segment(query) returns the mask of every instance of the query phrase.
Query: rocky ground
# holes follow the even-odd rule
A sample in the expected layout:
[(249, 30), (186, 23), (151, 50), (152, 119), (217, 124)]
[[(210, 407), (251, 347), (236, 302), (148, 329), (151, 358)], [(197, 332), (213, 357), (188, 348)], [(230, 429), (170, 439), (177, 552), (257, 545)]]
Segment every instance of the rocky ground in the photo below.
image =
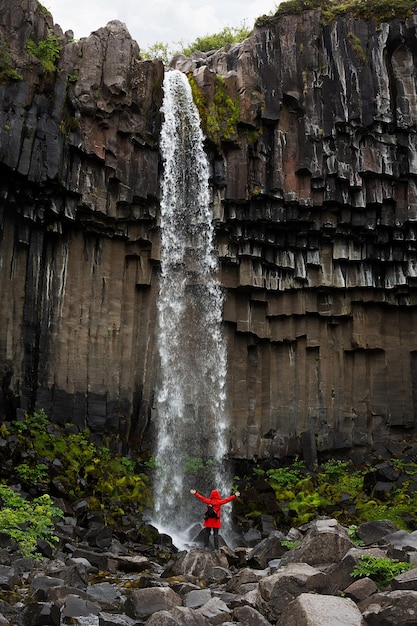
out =
[[(226, 625), (265, 626), (269, 624), (280, 626), (397, 626), (417, 624), (417, 532), (400, 531), (393, 523), (386, 520), (361, 524), (356, 533), (362, 545), (352, 542), (349, 531), (331, 518), (319, 518), (299, 529), (292, 529), (286, 535), (274, 529), (260, 538), (256, 533), (249, 533), (242, 540), (242, 546), (231, 549), (224, 544), (218, 552), (203, 550), (199, 545), (199, 527), (196, 527), (196, 547), (179, 553), (167, 536), (154, 534), (153, 544), (145, 543), (144, 535), (132, 530), (112, 530), (97, 520), (91, 520), (87, 528), (79, 526), (76, 517), (66, 517), (57, 526), (60, 539), (58, 549), (53, 551), (45, 544), (39, 546), (45, 556), (40, 560), (21, 558), (10, 541), (3, 536), (0, 557), (0, 625), (34, 626), (74, 624), (93, 626), (191, 626)], [(416, 565), (408, 571), (396, 576), (381, 590), (371, 578), (353, 578), (352, 571), (363, 554), (393, 558)]]

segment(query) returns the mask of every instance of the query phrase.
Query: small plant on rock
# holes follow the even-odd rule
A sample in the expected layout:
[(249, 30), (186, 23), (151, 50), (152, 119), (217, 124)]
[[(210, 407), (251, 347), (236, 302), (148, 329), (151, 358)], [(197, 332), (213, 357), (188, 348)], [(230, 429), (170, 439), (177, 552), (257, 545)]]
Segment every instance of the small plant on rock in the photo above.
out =
[(352, 572), (351, 576), (360, 578), (365, 577), (369, 577), (375, 582), (379, 589), (382, 589), (386, 587), (394, 577), (415, 567), (415, 564), (412, 564), (393, 559), (368, 555), (361, 555), (358, 563)]
[(51, 30), (47, 38), (37, 43), (30, 38), (27, 43), (27, 52), (32, 56), (37, 57), (48, 74), (55, 72), (60, 54), (61, 50), (61, 45), (58, 37)]

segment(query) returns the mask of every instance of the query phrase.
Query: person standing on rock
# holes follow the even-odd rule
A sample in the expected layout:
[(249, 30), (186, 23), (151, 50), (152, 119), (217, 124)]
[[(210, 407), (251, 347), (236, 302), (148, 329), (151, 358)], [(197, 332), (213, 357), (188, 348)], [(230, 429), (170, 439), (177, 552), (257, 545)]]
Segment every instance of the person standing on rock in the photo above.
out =
[(221, 506), (233, 500), (240, 495), (239, 491), (224, 499), (222, 499), (218, 490), (212, 490), (209, 498), (206, 497), (198, 493), (195, 489), (191, 489), (190, 493), (207, 505), (207, 510), (204, 517), (205, 536), (204, 545), (205, 549), (208, 548), (211, 531), (213, 529), (214, 544), (215, 550), (219, 550), (219, 530), (221, 526)]

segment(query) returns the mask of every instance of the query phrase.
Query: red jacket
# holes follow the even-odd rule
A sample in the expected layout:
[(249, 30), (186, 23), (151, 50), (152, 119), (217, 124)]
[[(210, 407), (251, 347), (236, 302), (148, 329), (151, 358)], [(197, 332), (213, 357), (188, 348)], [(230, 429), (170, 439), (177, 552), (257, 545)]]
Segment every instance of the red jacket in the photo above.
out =
[(221, 512), (221, 506), (235, 499), (236, 495), (232, 495), (222, 500), (218, 490), (213, 490), (210, 495), (210, 498), (207, 498), (198, 493), (194, 493), (195, 497), (199, 499), (208, 505), (212, 505), (214, 510), (217, 514), (219, 518), (209, 518), (204, 520), (204, 527), (215, 528), (221, 528), (221, 520), (220, 516)]

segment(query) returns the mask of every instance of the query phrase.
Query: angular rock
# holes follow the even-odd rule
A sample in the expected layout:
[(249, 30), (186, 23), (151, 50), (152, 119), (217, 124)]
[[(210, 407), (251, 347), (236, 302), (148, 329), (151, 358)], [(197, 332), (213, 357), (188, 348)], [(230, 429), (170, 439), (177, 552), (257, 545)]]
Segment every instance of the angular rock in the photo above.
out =
[(390, 585), (393, 590), (412, 590), (417, 592), (417, 567), (416, 567), (396, 576), (391, 580)]
[(273, 531), (270, 535), (255, 546), (249, 553), (247, 559), (249, 565), (261, 569), (266, 568), (269, 561), (275, 558), (280, 557), (287, 551), (287, 548), (282, 545), (282, 541), (286, 540), (286, 536), (280, 531)]
[(0, 565), (0, 589), (4, 591), (8, 590), (12, 590), (14, 586), (18, 583), (20, 579), (15, 569), (10, 566)]
[(351, 548), (346, 554), (340, 562), (335, 564), (327, 573), (334, 592), (344, 590), (353, 582), (352, 573), (354, 569), (359, 562), (362, 555), (382, 558), (386, 558), (386, 552), (379, 548)]
[(335, 519), (321, 519), (313, 522), (310, 528), (299, 546), (289, 551), (282, 558), (281, 563), (284, 565), (293, 562), (301, 562), (313, 565), (321, 565), (338, 563), (355, 544), (351, 541), (345, 528), (339, 525)]
[(270, 623), (261, 613), (252, 607), (248, 606), (239, 607), (233, 610), (233, 619), (237, 621), (239, 624), (251, 626), (268, 626)]
[(185, 607), (177, 607), (169, 611), (160, 611), (152, 615), (146, 622), (146, 626), (211, 626), (211, 622), (203, 615), (195, 610)]
[(363, 612), (363, 616), (368, 626), (410, 626), (416, 623), (417, 619), (417, 591), (407, 591), (398, 590), (378, 595), (378, 602), (372, 604)]
[(196, 590), (193, 590), (184, 595), (184, 604), (186, 607), (194, 609), (200, 607), (206, 603), (207, 601), (211, 599), (212, 595), (210, 589), (200, 589)]
[(80, 617), (87, 617), (91, 615), (97, 616), (102, 608), (96, 603), (74, 594), (69, 594), (61, 610), (61, 616), (63, 620), (69, 621), (69, 619)]
[(153, 588), (140, 589), (131, 591), (124, 605), (124, 612), (130, 617), (137, 619), (142, 619), (160, 611), (167, 611), (173, 607), (182, 605), (181, 599), (173, 590), (168, 587), (155, 587)]
[(60, 609), (55, 605), (48, 603), (38, 602), (36, 603), (30, 603), (25, 606), (21, 612), (19, 618), (19, 626), (60, 626), (61, 622), (61, 616)]
[(344, 594), (349, 597), (357, 603), (362, 601), (378, 591), (377, 587), (374, 581), (368, 577), (364, 577), (351, 583), (344, 591)]
[(226, 603), (219, 598), (212, 598), (207, 602), (200, 608), (196, 610), (197, 613), (205, 617), (209, 622), (209, 623), (214, 625), (221, 624), (225, 622), (230, 620), (232, 616), (232, 609), (229, 608)]
[(367, 626), (359, 610), (354, 602), (348, 598), (342, 598), (331, 596), (303, 593), (294, 600), (290, 602), (283, 612), (279, 624), (285, 626)]
[(326, 574), (304, 563), (293, 563), (281, 568), (276, 574), (262, 578), (258, 586), (260, 599), (259, 611), (269, 619), (279, 619), (282, 613), (288, 604), (300, 594), (314, 591), (319, 593), (326, 585)]
[(387, 548), (387, 553), (390, 558), (396, 558), (394, 559), (409, 561), (409, 555), (417, 551), (417, 531), (415, 531), (410, 533), (401, 529), (384, 537), (384, 543)]
[(209, 578), (210, 574), (214, 568), (219, 567), (228, 568), (228, 563), (227, 558), (223, 554), (208, 552), (204, 550), (191, 550), (183, 554), (162, 573), (162, 577), (183, 575), (192, 578), (198, 579)]
[(356, 530), (357, 536), (367, 545), (378, 543), (381, 540), (387, 535), (397, 532), (399, 528), (394, 523), (389, 520), (377, 520), (360, 524)]
[(104, 582), (100, 583), (96, 583), (88, 586), (86, 591), (87, 599), (100, 605), (103, 610), (114, 610), (120, 608), (122, 601), (120, 593), (116, 590), (114, 586), (108, 582)]

